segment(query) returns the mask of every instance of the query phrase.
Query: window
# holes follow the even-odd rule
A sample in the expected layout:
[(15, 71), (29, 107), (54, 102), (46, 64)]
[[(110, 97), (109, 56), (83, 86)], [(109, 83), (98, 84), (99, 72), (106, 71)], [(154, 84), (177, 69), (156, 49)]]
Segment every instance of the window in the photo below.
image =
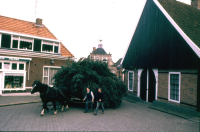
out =
[(45, 52), (53, 52), (53, 42), (43, 41), (42, 46), (42, 51)]
[(171, 102), (172, 101), (180, 103), (180, 73), (178, 72), (170, 72), (169, 75), (169, 85), (168, 98)]
[(10, 48), (11, 39), (11, 35), (2, 34), (1, 43), (1, 47), (6, 48)]
[(13, 35), (12, 48), (18, 48), (18, 43), (19, 37), (14, 37)]
[(17, 63), (12, 63), (12, 70), (17, 70)]
[(12, 39), (12, 48), (18, 49), (19, 47), (19, 49), (32, 50), (33, 39), (16, 36), (13, 36)]
[(42, 41), (42, 52), (56, 53), (60, 52), (59, 51), (59, 43), (52, 42), (48, 41)]
[(43, 83), (48, 85), (53, 86), (53, 85), (55, 81), (53, 78), (56, 73), (57, 73), (60, 68), (61, 67), (44, 67), (43, 79)]
[(34, 40), (34, 49), (32, 50), (37, 51), (41, 52), (41, 40), (35, 39)]
[(19, 64), (19, 70), (24, 70), (24, 64)]
[(28, 50), (32, 50), (32, 47), (33, 39), (24, 38), (20, 38), (20, 44), (19, 48), (22, 49)]
[(54, 48), (54, 53), (58, 53), (58, 48), (59, 50), (58, 46), (59, 48), (59, 43), (55, 43)]
[(103, 61), (102, 59), (103, 62), (107, 63), (107, 57), (103, 57)]
[(133, 71), (129, 71), (128, 74), (128, 89), (129, 91), (133, 91), (134, 79), (134, 72)]
[(4, 62), (4, 69), (9, 70), (10, 68), (10, 63), (8, 62)]
[(5, 89), (14, 89), (18, 88), (23, 89), (24, 79), (24, 74), (19, 74), (15, 73), (17, 74), (11, 73), (5, 73), (4, 90)]
[(2, 69), (2, 62), (0, 62), (0, 69)]
[(95, 61), (96, 61), (101, 59), (99, 57), (95, 57)]

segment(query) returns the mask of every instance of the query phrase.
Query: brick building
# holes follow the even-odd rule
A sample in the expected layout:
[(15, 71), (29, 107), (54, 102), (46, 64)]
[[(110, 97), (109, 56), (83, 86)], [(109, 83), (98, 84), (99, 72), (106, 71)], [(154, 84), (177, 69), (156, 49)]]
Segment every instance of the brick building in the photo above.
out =
[(22, 20), (7, 17), (3, 16), (0, 16), (0, 95), (9, 92), (25, 92), (29, 91), (32, 87), (32, 83), (36, 80), (38, 80), (53, 87), (54, 80), (52, 80), (53, 77), (60, 68), (67, 63), (74, 62), (74, 56), (48, 29), (45, 25), (42, 24), (42, 19), (37, 19), (36, 22), (30, 22)]
[(200, 10), (195, 7), (173, 0), (147, 0), (129, 46), (121, 62), (124, 69), (125, 67), (124, 76), (125, 74), (124, 80), (128, 87), (127, 89), (128, 93), (136, 96), (147, 102), (154, 102), (159, 101), (159, 103), (165, 103), (195, 110), (200, 111), (200, 36)]
[(108, 64), (108, 66), (112, 73), (116, 74), (117, 70), (117, 68), (115, 64), (112, 59), (112, 54), (109, 53), (108, 55), (105, 50), (103, 48), (102, 40), (100, 40), (98, 46), (98, 48), (94, 47), (93, 48), (92, 54), (91, 52), (89, 56), (90, 58), (90, 59), (102, 61)]

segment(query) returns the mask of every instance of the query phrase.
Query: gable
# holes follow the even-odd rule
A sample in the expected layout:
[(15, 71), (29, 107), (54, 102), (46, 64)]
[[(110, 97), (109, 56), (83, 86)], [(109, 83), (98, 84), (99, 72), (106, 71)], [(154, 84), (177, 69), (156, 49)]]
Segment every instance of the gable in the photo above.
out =
[(194, 52), (185, 40), (168, 19), (158, 7), (153, 0), (147, 0), (146, 4), (144, 8), (136, 29), (124, 58), (122, 64), (124, 68), (196, 68), (198, 64), (197, 63), (198, 56)]

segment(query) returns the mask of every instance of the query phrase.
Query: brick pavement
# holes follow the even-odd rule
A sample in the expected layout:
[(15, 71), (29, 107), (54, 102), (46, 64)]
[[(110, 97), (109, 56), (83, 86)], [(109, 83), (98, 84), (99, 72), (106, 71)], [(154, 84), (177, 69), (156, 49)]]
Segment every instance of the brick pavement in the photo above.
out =
[[(105, 114), (101, 114), (99, 109), (98, 115), (94, 116), (93, 112), (83, 113), (84, 109), (79, 107), (70, 107), (70, 110), (66, 110), (63, 112), (58, 111), (58, 115), (53, 115), (53, 111), (49, 111), (42, 117), (40, 116), (41, 108), (42, 110), (41, 103), (36, 103), (10, 106), (0, 107), (0, 131), (186, 131), (199, 132), (199, 123), (197, 122), (191, 121), (172, 115), (151, 109), (148, 108), (149, 104), (145, 102), (137, 102), (131, 103), (127, 101), (123, 100), (121, 106), (116, 109), (105, 109)], [(32, 98), (37, 99), (37, 97), (32, 97)], [(0, 100), (3, 99), (1, 96)]]

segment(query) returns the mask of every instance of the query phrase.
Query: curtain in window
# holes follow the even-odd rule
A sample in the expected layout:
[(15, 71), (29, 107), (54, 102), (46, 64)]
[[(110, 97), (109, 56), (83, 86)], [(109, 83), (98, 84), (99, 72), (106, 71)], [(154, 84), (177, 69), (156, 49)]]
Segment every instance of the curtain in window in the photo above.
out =
[(43, 44), (48, 45), (53, 45), (53, 43), (51, 42), (43, 41), (42, 45)]
[(44, 68), (44, 76), (48, 76), (48, 68)]
[(129, 90), (133, 90), (133, 73), (131, 71), (129, 74)]
[(53, 79), (54, 75), (57, 73), (58, 69), (59, 68), (50, 68), (49, 77), (49, 85), (53, 85), (53, 84), (55, 81), (55, 79)]
[(44, 84), (48, 84), (48, 68), (44, 68)]
[(33, 41), (33, 39), (21, 38), (20, 37), (20, 41), (28, 42), (32, 43)]
[(170, 99), (179, 101), (179, 74), (170, 74)]

